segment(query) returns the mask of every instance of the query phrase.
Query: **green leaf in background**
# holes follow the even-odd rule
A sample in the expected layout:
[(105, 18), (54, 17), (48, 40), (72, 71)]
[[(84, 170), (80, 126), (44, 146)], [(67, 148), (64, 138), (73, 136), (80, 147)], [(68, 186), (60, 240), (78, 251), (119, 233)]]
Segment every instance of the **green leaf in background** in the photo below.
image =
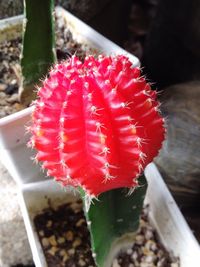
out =
[(88, 212), (87, 213), (85, 208), (85, 213), (91, 235), (91, 239), (93, 254), (96, 261), (97, 266), (102, 267), (110, 267), (112, 258), (116, 251), (117, 245), (123, 246), (133, 241), (133, 238), (137, 229), (138, 229), (140, 217), (147, 188), (147, 182), (144, 175), (139, 178), (139, 185), (129, 197), (128, 194), (128, 189), (117, 189), (106, 192), (100, 195), (98, 199), (93, 201)]
[(21, 63), (23, 79), (21, 88), (20, 93), (21, 102), (26, 105), (30, 104), (30, 103), (35, 97), (35, 85), (38, 84), (39, 80), (45, 76), (50, 68), (50, 66), (56, 61), (55, 51), (54, 20), (53, 16), (54, 2), (53, 0), (24, 0), (24, 7), (26, 19), (25, 20), (23, 41), (22, 56)]

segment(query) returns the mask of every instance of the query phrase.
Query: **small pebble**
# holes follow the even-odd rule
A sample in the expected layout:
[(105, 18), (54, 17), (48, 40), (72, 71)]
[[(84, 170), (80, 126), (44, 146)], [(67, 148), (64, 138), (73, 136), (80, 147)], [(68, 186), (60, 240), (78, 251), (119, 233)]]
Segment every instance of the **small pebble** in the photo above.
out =
[(3, 83), (0, 83), (0, 91), (4, 91), (6, 89), (7, 85)]
[(42, 238), (42, 244), (44, 247), (48, 247), (50, 244), (48, 238)]
[(76, 210), (81, 211), (82, 209), (82, 203), (80, 202), (74, 202), (70, 204), (70, 206), (73, 210), (74, 212)]
[(145, 248), (148, 250), (156, 251), (157, 250), (157, 246), (155, 242), (152, 240), (147, 240), (147, 242), (145, 244)]
[(133, 251), (130, 247), (129, 249), (126, 250), (127, 255), (132, 255)]
[(112, 266), (113, 267), (121, 267), (119, 264), (117, 259), (114, 259)]
[(12, 94), (8, 99), (7, 97), (7, 102), (11, 103), (11, 104), (19, 101), (19, 97), (17, 93)]
[(152, 239), (153, 235), (152, 231), (148, 230), (145, 232), (145, 237), (147, 240)]
[(83, 259), (79, 259), (78, 264), (81, 266), (85, 266), (86, 264), (86, 263)]
[(85, 224), (85, 220), (84, 219), (80, 219), (76, 224), (77, 227), (80, 227), (84, 222)]
[(79, 238), (75, 239), (75, 240), (72, 244), (73, 247), (75, 248), (81, 245), (81, 243), (82, 243), (80, 238)]
[(17, 80), (16, 79), (12, 79), (14, 80), (11, 80), (10, 84), (12, 85), (16, 85), (17, 84)]
[(141, 245), (144, 243), (144, 239), (145, 239), (143, 235), (137, 235), (136, 238), (136, 244)]
[(154, 263), (154, 262), (156, 258), (156, 256), (154, 255), (149, 255), (145, 257), (145, 262), (148, 263)]
[(60, 48), (61, 47), (64, 45), (64, 40), (60, 38), (61, 39), (57, 40), (57, 44)]
[(19, 111), (25, 108), (24, 107), (23, 105), (19, 103), (15, 103), (13, 106), (13, 108), (17, 111)]
[(62, 249), (59, 251), (60, 256), (64, 256), (68, 254), (67, 253), (66, 250)]
[(58, 243), (61, 244), (65, 243), (65, 238), (63, 237), (59, 237), (57, 240)]
[(62, 261), (65, 262), (69, 259), (69, 257), (66, 253), (66, 255), (64, 255)]
[(142, 247), (141, 249), (143, 254), (146, 255), (148, 255), (150, 251), (145, 247)]
[(131, 257), (133, 260), (134, 262), (138, 257), (138, 253), (135, 251), (134, 251)]
[(65, 237), (67, 241), (72, 241), (74, 237), (74, 235), (72, 231), (68, 231), (65, 233)]
[(71, 255), (75, 254), (75, 250), (76, 249), (72, 248), (68, 250), (68, 254)]
[(57, 246), (57, 242), (54, 235), (50, 236), (48, 239), (49, 243), (53, 246)]
[(42, 229), (40, 232), (39, 230), (39, 235), (42, 236), (44, 236), (44, 231)]
[(52, 225), (52, 221), (50, 220), (49, 219), (46, 225), (49, 229)]
[(58, 248), (54, 246), (52, 248), (48, 250), (48, 253), (52, 255), (53, 257), (58, 250)]

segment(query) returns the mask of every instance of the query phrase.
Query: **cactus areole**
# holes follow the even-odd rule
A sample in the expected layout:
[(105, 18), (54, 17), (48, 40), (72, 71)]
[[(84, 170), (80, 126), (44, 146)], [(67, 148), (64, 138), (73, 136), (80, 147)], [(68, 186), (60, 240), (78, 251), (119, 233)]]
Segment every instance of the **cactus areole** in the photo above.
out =
[(137, 179), (143, 171), (146, 165), (151, 162), (158, 152), (164, 138), (164, 121), (159, 112), (159, 104), (156, 99), (156, 93), (140, 74), (140, 69), (134, 66), (125, 55), (111, 56), (101, 56), (97, 58), (88, 55), (82, 63), (75, 55), (63, 63), (54, 66), (49, 75), (43, 82), (43, 86), (38, 91), (38, 99), (34, 102), (35, 107), (32, 116), (32, 124), (30, 128), (32, 135), (29, 145), (37, 150), (36, 160), (41, 161), (43, 169), (47, 169), (47, 173), (65, 186), (81, 186), (91, 198), (111, 189), (126, 187), (133, 189), (137, 186)]

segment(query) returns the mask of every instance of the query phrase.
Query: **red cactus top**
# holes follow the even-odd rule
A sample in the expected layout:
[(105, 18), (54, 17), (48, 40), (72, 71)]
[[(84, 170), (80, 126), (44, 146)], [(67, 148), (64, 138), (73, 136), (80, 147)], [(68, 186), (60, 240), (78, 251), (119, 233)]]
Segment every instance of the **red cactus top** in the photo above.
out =
[(42, 162), (42, 167), (48, 170), (48, 175), (53, 176), (64, 185), (82, 186), (90, 196), (96, 196), (105, 191), (121, 187), (127, 187), (131, 188), (137, 186), (137, 180), (144, 168), (157, 154), (164, 138), (164, 121), (159, 112), (159, 104), (156, 99), (156, 93), (140, 74), (140, 68), (131, 66), (132, 64), (126, 56), (120, 55), (111, 57), (100, 56), (96, 59), (92, 56), (86, 57), (83, 63), (75, 56), (66, 61), (56, 65), (49, 73), (49, 77), (44, 80), (43, 85), (38, 91), (38, 98), (35, 103), (35, 108), (33, 113), (31, 130), (32, 134), (30, 145), (38, 150), (36, 159)]

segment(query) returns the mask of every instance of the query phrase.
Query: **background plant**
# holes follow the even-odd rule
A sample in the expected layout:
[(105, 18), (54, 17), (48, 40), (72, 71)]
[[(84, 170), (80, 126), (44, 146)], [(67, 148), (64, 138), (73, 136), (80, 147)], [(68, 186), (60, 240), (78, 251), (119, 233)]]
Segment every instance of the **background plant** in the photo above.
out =
[(20, 95), (21, 101), (24, 105), (28, 105), (34, 100), (36, 96), (35, 89), (36, 84), (39, 84), (41, 78), (42, 78), (46, 75), (52, 64), (56, 62), (55, 47), (55, 42), (54, 19), (52, 14), (54, 7), (54, 0), (33, 0), (24, 0), (24, 8), (25, 18), (24, 23), (23, 44), (21, 64), (22, 70), (22, 82), (20, 90)]

